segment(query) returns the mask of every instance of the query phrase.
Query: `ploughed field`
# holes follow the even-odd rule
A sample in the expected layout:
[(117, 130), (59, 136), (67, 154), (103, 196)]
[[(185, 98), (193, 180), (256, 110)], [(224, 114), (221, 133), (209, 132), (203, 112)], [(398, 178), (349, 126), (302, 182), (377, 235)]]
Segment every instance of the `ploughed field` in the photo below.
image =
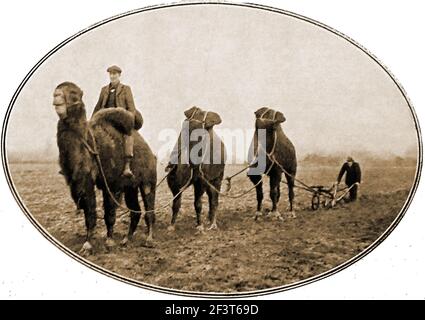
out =
[[(266, 216), (255, 222), (253, 218), (256, 207), (255, 189), (240, 199), (221, 198), (217, 215), (219, 229), (196, 234), (192, 186), (184, 192), (182, 206), (174, 233), (166, 231), (171, 215), (171, 209), (157, 215), (154, 237), (155, 241), (154, 249), (142, 246), (146, 228), (142, 218), (135, 238), (127, 247), (121, 247), (118, 242), (126, 235), (130, 216), (118, 208), (115, 232), (117, 246), (109, 250), (105, 245), (106, 229), (103, 220), (98, 220), (94, 245), (94, 254), (86, 258), (92, 262), (115, 273), (149, 284), (176, 289), (207, 292), (240, 292), (270, 288), (292, 283), (321, 273), (335, 267), (358, 254), (375, 241), (392, 223), (405, 203), (415, 175), (415, 167), (369, 167), (362, 162), (364, 184), (360, 186), (359, 201), (351, 204), (340, 204), (335, 209), (312, 211), (310, 207), (311, 194), (296, 188), (296, 219), (285, 216), (284, 222)], [(11, 163), (10, 168), (13, 181), (24, 204), (36, 219), (50, 234), (67, 247), (78, 253), (85, 239), (84, 215), (77, 215), (67, 187), (56, 163)], [(335, 180), (339, 168), (322, 166), (299, 166), (297, 178), (311, 185), (322, 184), (328, 186)], [(252, 186), (245, 173), (232, 180), (232, 193), (238, 193)], [(157, 207), (173, 198), (165, 182), (157, 189)], [(288, 206), (286, 185), (282, 185), (279, 209), (283, 214)], [(265, 200), (263, 207), (266, 212), (272, 206), (268, 194), (268, 178), (264, 185)], [(204, 194), (203, 221), (207, 222), (208, 200)], [(100, 193), (98, 191), (98, 216), (103, 217)], [(226, 174), (234, 172), (241, 167), (228, 166)], [(158, 180), (165, 174), (162, 167), (158, 171)]]

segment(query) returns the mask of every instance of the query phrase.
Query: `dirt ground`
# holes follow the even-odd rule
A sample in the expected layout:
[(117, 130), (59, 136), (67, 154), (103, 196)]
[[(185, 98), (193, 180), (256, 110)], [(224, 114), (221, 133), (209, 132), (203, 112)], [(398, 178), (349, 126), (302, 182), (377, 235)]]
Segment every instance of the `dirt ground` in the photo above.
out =
[[(158, 215), (155, 230), (155, 248), (145, 248), (142, 244), (146, 228), (142, 219), (134, 241), (127, 247), (118, 246), (109, 251), (105, 246), (105, 226), (102, 220), (98, 220), (94, 254), (87, 258), (93, 263), (124, 276), (146, 283), (174, 289), (208, 292), (239, 292), (270, 288), (292, 283), (318, 274), (337, 266), (362, 251), (379, 237), (396, 217), (407, 198), (415, 173), (415, 167), (392, 167), (380, 168), (363, 166), (364, 182), (361, 186), (360, 199), (356, 203), (339, 205), (336, 209), (310, 211), (310, 195), (303, 191), (296, 190), (297, 219), (287, 218), (282, 222), (266, 217), (256, 222), (253, 218), (256, 204), (255, 191), (238, 200), (221, 198), (218, 219), (219, 230), (196, 235), (192, 188), (185, 191), (181, 210), (174, 234), (166, 231), (170, 218), (170, 213)], [(25, 205), (42, 226), (67, 247), (78, 252), (84, 241), (85, 230), (83, 215), (77, 215), (67, 187), (56, 163), (10, 163), (13, 181)], [(298, 177), (307, 183), (328, 185), (335, 180), (338, 171), (336, 167), (309, 167), (299, 167)], [(124, 214), (116, 223), (116, 235), (117, 243), (126, 234), (129, 221), (128, 215)], [(234, 180), (232, 192), (237, 192), (252, 186), (243, 173)], [(166, 203), (172, 196), (165, 183), (157, 190), (157, 204)], [(283, 185), (279, 210), (283, 213), (287, 208), (286, 186)], [(269, 209), (271, 204), (268, 195), (268, 184), (266, 180), (264, 209)], [(98, 216), (102, 217), (100, 196), (98, 192)], [(204, 195), (204, 219), (207, 215), (207, 199)], [(160, 170), (157, 176), (162, 177), (164, 171)]]

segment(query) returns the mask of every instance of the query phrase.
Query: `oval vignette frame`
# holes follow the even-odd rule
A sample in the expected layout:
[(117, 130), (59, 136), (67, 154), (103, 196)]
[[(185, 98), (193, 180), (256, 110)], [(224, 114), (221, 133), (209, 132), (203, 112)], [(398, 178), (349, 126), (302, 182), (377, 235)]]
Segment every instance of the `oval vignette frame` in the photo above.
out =
[[(278, 8), (262, 5), (247, 3), (200, 2), (184, 2), (186, 3), (161, 4), (133, 10), (105, 19), (82, 30), (63, 41), (47, 53), (27, 74), (15, 92), (8, 106), (2, 128), (1, 140), (2, 164), (9, 187), (20, 208), (31, 222), (42, 235), (62, 251), (74, 259), (88, 267), (107, 276), (138, 287), (163, 293), (185, 296), (211, 298), (237, 298), (258, 296), (280, 292), (303, 286), (330, 276), (348, 267), (367, 255), (388, 237), (404, 216), (411, 203), (418, 186), (421, 175), (423, 156), (423, 148), (420, 128), (418, 119), (413, 107), (405, 91), (392, 74), (373, 54), (349, 37), (342, 33), (322, 23), (298, 14)], [(31, 76), (48, 58), (65, 45), (82, 35), (112, 21), (132, 15), (144, 12), (170, 7), (191, 6), (196, 5), (227, 6), (246, 7), (280, 14), (292, 17), (326, 30), (337, 35), (359, 49), (382, 68), (396, 85), (408, 105), (414, 121), (417, 135), (418, 149), (415, 179), (408, 196), (400, 212), (396, 218), (379, 238), (360, 253), (340, 265), (320, 274), (294, 283), (272, 288), (254, 291), (235, 293), (222, 293), (187, 291), (162, 287), (145, 283), (124, 277), (97, 265), (83, 258), (62, 244), (47, 232), (33, 217), (20, 198), (13, 184), (9, 170), (6, 154), (6, 133), (10, 115), (17, 98)]]

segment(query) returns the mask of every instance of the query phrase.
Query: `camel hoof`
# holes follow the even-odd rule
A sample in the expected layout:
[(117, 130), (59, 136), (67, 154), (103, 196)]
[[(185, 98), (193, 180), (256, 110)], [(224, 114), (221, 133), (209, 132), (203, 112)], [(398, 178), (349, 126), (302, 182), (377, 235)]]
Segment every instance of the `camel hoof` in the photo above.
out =
[(263, 213), (260, 211), (256, 211), (255, 213), (254, 220), (257, 221), (258, 219), (259, 218), (263, 216)]
[(84, 256), (89, 255), (92, 253), (93, 247), (90, 243), (89, 241), (86, 241), (83, 245), (79, 252), (79, 254)]
[(293, 210), (294, 211), (290, 211), (291, 217), (295, 219), (296, 218), (297, 218), (295, 211)]
[(274, 211), (270, 212), (269, 216), (273, 218), (273, 217), (280, 221), (283, 221), (284, 219), (280, 213), (280, 212), (276, 210), (277, 211)]
[(109, 249), (113, 248), (113, 246), (114, 248), (116, 244), (115, 242), (112, 238), (108, 237), (105, 242), (106, 247)]
[(196, 234), (203, 234), (204, 232), (204, 227), (203, 225), (199, 225), (195, 228), (197, 229)]
[(217, 230), (218, 228), (217, 224), (215, 223), (217, 222), (213, 222), (208, 229), (209, 230)]
[(170, 225), (167, 227), (167, 231), (171, 233), (175, 231), (175, 226), (174, 225)]
[(146, 239), (144, 243), (144, 246), (148, 248), (154, 248), (154, 243), (152, 235), (149, 235)]
[(120, 242), (121, 246), (126, 246), (128, 244), (129, 240), (128, 236), (125, 236), (123, 240)]

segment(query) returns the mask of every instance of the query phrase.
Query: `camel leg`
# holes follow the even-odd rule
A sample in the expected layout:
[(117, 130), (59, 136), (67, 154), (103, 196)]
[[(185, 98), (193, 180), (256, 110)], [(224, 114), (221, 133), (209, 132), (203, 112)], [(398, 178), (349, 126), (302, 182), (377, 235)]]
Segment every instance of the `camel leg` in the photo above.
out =
[[(219, 201), (219, 195), (216, 191), (209, 187), (207, 188), (207, 192), (209, 199), (209, 211), (208, 216), (210, 224), (209, 230), (217, 229), (216, 215), (216, 211), (218, 207)], [(214, 186), (218, 189), (216, 190), (220, 190), (221, 185), (220, 181), (219, 183), (215, 183)]]
[(257, 218), (261, 216), (262, 216), (262, 211), (263, 191), (263, 182), (260, 182), (261, 178), (262, 179), (261, 175), (249, 175), (249, 178), (254, 185), (258, 183), (258, 184), (256, 187), (257, 208), (257, 210), (255, 214), (255, 220), (259, 219)]
[[(85, 186), (80, 188), (80, 185), (74, 184), (70, 186), (76, 194), (79, 194), (79, 206), (83, 209), (85, 217), (86, 232), (86, 239), (80, 251), (80, 254), (90, 254), (93, 248), (92, 244), (92, 240), (97, 219), (96, 214), (96, 195), (94, 189), (94, 183), (90, 181), (86, 181), (81, 185)], [(81, 191), (84, 187), (84, 191), (80, 192)]]
[(81, 202), (80, 196), (76, 188), (71, 188), (71, 195), (73, 200), (76, 205), (76, 210), (75, 212), (77, 215), (85, 211), (81, 208), (80, 200)]
[[(106, 190), (103, 190), (103, 199), (104, 215), (104, 219), (107, 229), (107, 241), (112, 240), (114, 227), (116, 220), (116, 210), (117, 206), (116, 204), (111, 198), (109, 194)], [(114, 197), (117, 201), (120, 197), (120, 193), (116, 192), (115, 194), (114, 192)], [(111, 245), (113, 245), (113, 241), (109, 241)]]
[(292, 212), (292, 217), (294, 217), (295, 219), (296, 215), (293, 207), (294, 195), (294, 189), (295, 181), (294, 177), (287, 174), (285, 174), (286, 180), (287, 180), (288, 188), (289, 207), (291, 214)]
[(279, 203), (280, 199), (281, 192), (280, 191), (280, 182), (281, 182), (280, 180), (277, 188), (277, 203)]
[(282, 220), (284, 219), (282, 217), (278, 210), (277, 206), (279, 201), (280, 195), (280, 189), (281, 173), (279, 172), (274, 171), (270, 176), (270, 196), (272, 203), (272, 208), (271, 215), (276, 217), (277, 219)]
[(130, 210), (134, 210), (135, 211), (130, 211), (130, 224), (127, 236), (123, 239), (121, 243), (122, 245), (126, 245), (129, 240), (132, 240), (134, 233), (137, 228), (141, 215), (141, 209), (138, 200), (138, 189), (136, 188), (127, 188), (124, 190), (124, 194), (126, 205)]
[(144, 219), (147, 226), (147, 233), (146, 246), (152, 246), (153, 236), (153, 228), (155, 221), (155, 194), (156, 196), (155, 184), (151, 185), (145, 185), (140, 187), (141, 192), (145, 210), (145, 215)]
[(176, 186), (170, 188), (172, 192), (174, 198), (172, 206), (172, 215), (171, 222), (170, 226), (168, 226), (167, 230), (171, 232), (175, 230), (175, 225), (177, 217), (181, 207), (181, 197), (180, 188), (179, 188)]
[(197, 230), (202, 233), (204, 229), (203, 227), (202, 218), (202, 195), (204, 194), (205, 190), (204, 186), (203, 186), (202, 182), (198, 181), (197, 180), (194, 184), (194, 205), (196, 213)]

